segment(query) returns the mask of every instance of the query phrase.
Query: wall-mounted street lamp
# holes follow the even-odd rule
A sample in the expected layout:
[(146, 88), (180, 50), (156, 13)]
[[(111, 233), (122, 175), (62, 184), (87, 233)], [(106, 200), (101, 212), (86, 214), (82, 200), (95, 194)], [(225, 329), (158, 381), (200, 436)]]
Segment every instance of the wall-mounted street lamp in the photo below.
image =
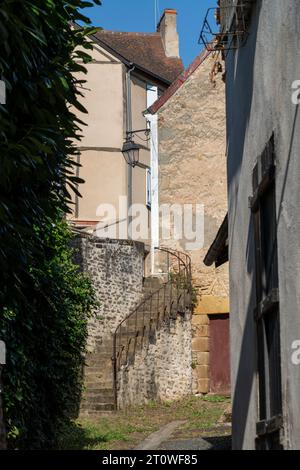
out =
[(147, 142), (151, 131), (148, 127), (147, 129), (143, 129), (139, 130), (126, 132), (126, 139), (123, 145), (122, 152), (124, 157), (127, 164), (134, 168), (136, 166), (146, 166), (140, 163), (139, 160), (140, 154), (140, 150), (144, 147), (134, 142), (134, 135), (140, 133), (144, 133), (147, 139)]

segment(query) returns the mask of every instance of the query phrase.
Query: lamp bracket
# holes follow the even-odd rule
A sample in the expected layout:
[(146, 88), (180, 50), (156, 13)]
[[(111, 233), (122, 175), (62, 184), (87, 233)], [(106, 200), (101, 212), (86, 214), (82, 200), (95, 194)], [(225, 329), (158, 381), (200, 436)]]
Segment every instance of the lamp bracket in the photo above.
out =
[(150, 128), (145, 128), (147, 129), (143, 129), (128, 131), (126, 133), (126, 141), (132, 141), (135, 135), (143, 132), (146, 137), (150, 137), (149, 136), (151, 132)]

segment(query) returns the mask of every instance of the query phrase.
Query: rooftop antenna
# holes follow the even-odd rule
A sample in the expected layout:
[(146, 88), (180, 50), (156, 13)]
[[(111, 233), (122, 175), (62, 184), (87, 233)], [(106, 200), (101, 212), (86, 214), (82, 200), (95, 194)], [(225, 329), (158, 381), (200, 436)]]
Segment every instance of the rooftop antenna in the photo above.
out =
[(155, 31), (156, 31), (158, 23), (158, 18), (160, 9), (159, 4), (159, 0), (154, 0), (155, 6)]

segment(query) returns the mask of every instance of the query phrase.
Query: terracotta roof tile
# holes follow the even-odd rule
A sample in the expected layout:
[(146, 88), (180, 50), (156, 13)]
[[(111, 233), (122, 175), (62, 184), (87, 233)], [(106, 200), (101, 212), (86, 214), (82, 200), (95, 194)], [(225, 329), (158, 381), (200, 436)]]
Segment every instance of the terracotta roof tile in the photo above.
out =
[(121, 32), (117, 32), (102, 30), (94, 34), (98, 40), (106, 45), (128, 61), (133, 63), (148, 72), (160, 78), (164, 81), (171, 83), (179, 76), (183, 69), (183, 65), (181, 59), (177, 58), (168, 58), (165, 54), (164, 48), (160, 33), (143, 33)]

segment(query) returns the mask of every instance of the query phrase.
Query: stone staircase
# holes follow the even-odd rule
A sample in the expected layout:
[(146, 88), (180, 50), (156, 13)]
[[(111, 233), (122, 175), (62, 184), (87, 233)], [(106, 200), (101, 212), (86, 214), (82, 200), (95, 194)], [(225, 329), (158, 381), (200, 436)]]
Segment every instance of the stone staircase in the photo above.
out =
[[(96, 342), (96, 348), (95, 352), (87, 355), (85, 360), (84, 379), (84, 390), (81, 402), (80, 413), (82, 416), (91, 415), (113, 412), (115, 409), (113, 370), (113, 364), (112, 360), (113, 354), (113, 335), (100, 342)], [(155, 277), (149, 277), (144, 279), (143, 291), (141, 297), (141, 301), (148, 298), (162, 286), (162, 279)], [(123, 335), (131, 335), (136, 327), (142, 325), (143, 319), (138, 317), (135, 319), (129, 319), (122, 328)], [(153, 328), (149, 328), (145, 333), (150, 337), (154, 332), (155, 326), (153, 323)], [(149, 314), (150, 308), (148, 300), (144, 312), (145, 315)], [(152, 312), (155, 312), (155, 307), (151, 305)], [(131, 357), (132, 361), (135, 358)]]
[(81, 415), (93, 415), (99, 413), (108, 412), (114, 410), (113, 374), (112, 364), (113, 344), (113, 338), (106, 338), (102, 343), (96, 342), (96, 352), (86, 355), (84, 374), (84, 391), (82, 396), (80, 412)]

